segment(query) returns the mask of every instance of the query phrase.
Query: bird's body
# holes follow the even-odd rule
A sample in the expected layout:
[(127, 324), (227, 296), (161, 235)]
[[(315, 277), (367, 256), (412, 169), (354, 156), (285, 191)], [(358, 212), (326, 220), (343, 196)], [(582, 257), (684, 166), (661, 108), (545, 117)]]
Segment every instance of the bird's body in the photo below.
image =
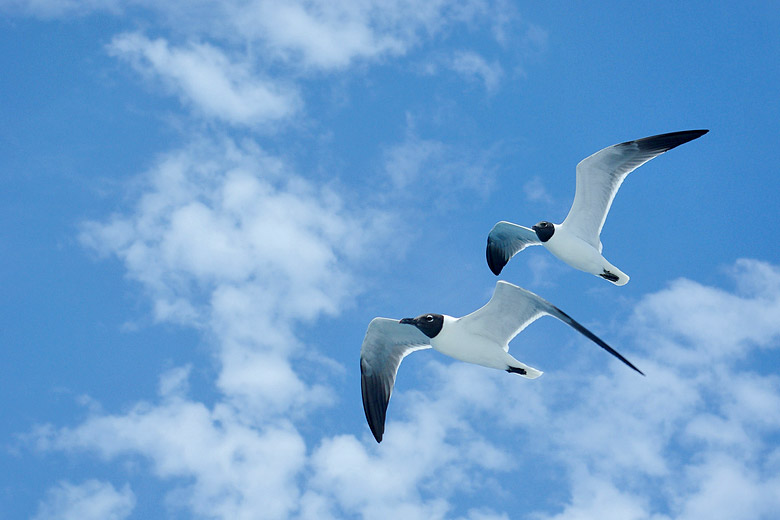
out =
[(553, 255), (575, 268), (601, 277), (616, 285), (624, 285), (630, 278), (603, 257), (600, 236), (601, 231), (614, 198), (621, 184), (629, 173), (651, 159), (671, 149), (704, 135), (708, 130), (691, 130), (658, 135), (618, 144), (605, 148), (581, 161), (576, 167), (576, 189), (573, 204), (565, 220), (559, 224), (543, 221), (530, 228), (504, 221), (497, 223), (489, 233), (486, 251), (487, 262), (494, 274), (498, 275), (506, 264), (515, 254), (532, 245), (544, 245)]
[(525, 370), (527, 374), (520, 374), (532, 380), (543, 373), (520, 362), (508, 353), (508, 342), (502, 344), (483, 335), (474, 333), (468, 325), (460, 322), (461, 318), (455, 318), (443, 314), (444, 324), (439, 334), (429, 340), (431, 347), (441, 353), (461, 361), (500, 370), (506, 370), (510, 367)]
[(556, 224), (554, 233), (550, 239), (541, 244), (555, 256), (572, 267), (579, 270), (604, 278), (619, 286), (625, 285), (629, 280), (628, 276), (604, 258), (599, 249), (581, 238), (575, 233), (570, 232), (564, 224)]
[(541, 371), (523, 364), (508, 353), (509, 342), (530, 323), (545, 315), (553, 316), (572, 327), (640, 373), (637, 368), (611, 347), (565, 313), (536, 294), (503, 281), (499, 281), (489, 302), (479, 309), (461, 318), (432, 313), (399, 320), (375, 317), (368, 326), (361, 350), (361, 390), (366, 418), (377, 442), (381, 441), (384, 430), (385, 416), (398, 368), (406, 355), (417, 350), (432, 348), (457, 360), (518, 374), (529, 379), (534, 379), (542, 375)]

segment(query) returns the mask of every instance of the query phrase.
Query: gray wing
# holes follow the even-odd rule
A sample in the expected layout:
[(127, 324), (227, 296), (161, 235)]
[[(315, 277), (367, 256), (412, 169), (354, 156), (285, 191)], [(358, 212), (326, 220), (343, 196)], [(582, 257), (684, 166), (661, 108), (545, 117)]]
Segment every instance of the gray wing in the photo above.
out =
[(487, 241), (486, 254), (487, 262), (491, 270), (495, 275), (499, 275), (502, 269), (515, 254), (521, 251), (527, 246), (542, 244), (535, 232), (531, 229), (504, 221), (500, 221), (491, 230), (488, 236)]
[(629, 173), (651, 159), (671, 149), (704, 135), (709, 130), (692, 130), (663, 134), (617, 144), (603, 149), (581, 161), (576, 167), (576, 189), (574, 201), (569, 213), (563, 223), (572, 232), (595, 247), (600, 249), (599, 236), (612, 202), (622, 182)]
[(546, 315), (550, 315), (564, 322), (619, 359), (631, 368), (643, 375), (641, 371), (619, 353), (578, 322), (546, 300), (527, 290), (504, 281), (498, 281), (491, 299), (485, 306), (459, 320), (474, 333), (480, 334), (502, 344), (506, 344), (528, 325), (540, 317)]
[(397, 320), (382, 318), (374, 318), (369, 325), (362, 345), (360, 358), (361, 374), (361, 391), (364, 410), (368, 424), (377, 442), (381, 442), (384, 430), (386, 412), (399, 365), (404, 357), (415, 350), (430, 348), (430, 339), (413, 325), (402, 324)]
[(545, 301), (529, 291), (504, 281), (498, 281), (495, 288), (493, 295), (487, 304), (472, 313), (460, 318), (460, 322), (472, 332), (493, 340), (500, 344), (505, 345), (529, 324), (545, 314), (545, 306), (540, 303)]

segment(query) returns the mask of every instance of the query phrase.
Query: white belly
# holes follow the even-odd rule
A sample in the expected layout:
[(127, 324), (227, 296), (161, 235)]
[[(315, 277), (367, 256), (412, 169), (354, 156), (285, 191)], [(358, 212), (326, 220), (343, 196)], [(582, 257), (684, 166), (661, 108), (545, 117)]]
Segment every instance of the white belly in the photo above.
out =
[(556, 226), (555, 232), (551, 238), (543, 244), (550, 252), (564, 262), (577, 269), (594, 274), (600, 274), (603, 270), (605, 265), (609, 265), (596, 248), (578, 237), (570, 233), (563, 227)]
[(515, 360), (505, 351), (504, 346), (482, 336), (466, 333), (456, 319), (445, 315), (445, 324), (440, 333), (435, 337), (431, 339), (431, 346), (436, 350), (446, 355), (462, 361), (501, 370), (505, 370), (510, 363)]

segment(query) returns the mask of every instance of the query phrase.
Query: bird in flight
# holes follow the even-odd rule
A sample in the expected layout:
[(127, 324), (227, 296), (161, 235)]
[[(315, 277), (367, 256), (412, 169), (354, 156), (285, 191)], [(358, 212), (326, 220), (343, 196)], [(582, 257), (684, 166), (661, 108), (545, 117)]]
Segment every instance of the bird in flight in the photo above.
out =
[(621, 184), (629, 173), (653, 158), (671, 149), (704, 135), (709, 130), (689, 130), (658, 135), (626, 142), (607, 147), (582, 160), (576, 167), (576, 190), (573, 204), (565, 220), (559, 225), (544, 220), (529, 228), (505, 221), (497, 222), (488, 235), (486, 252), (487, 262), (492, 272), (498, 275), (506, 264), (515, 254), (532, 245), (542, 245), (558, 258), (575, 268), (603, 278), (618, 286), (626, 285), (630, 278), (603, 257), (600, 234), (613, 200)]
[(538, 378), (542, 372), (519, 361), (508, 353), (509, 342), (530, 323), (545, 315), (550, 315), (569, 325), (619, 359), (638, 373), (645, 375), (623, 356), (567, 314), (534, 293), (504, 281), (498, 281), (491, 300), (478, 310), (460, 318), (434, 313), (399, 320), (377, 317), (370, 322), (362, 345), (360, 358), (362, 399), (367, 422), (377, 442), (381, 442), (384, 433), (386, 413), (399, 365), (404, 357), (413, 351), (431, 348), (461, 361), (518, 374), (529, 379)]

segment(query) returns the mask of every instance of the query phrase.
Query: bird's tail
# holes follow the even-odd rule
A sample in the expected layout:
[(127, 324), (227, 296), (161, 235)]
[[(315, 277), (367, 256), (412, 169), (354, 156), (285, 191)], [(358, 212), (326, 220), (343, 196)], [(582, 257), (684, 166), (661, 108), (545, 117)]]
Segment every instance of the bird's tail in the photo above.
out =
[(601, 277), (609, 281), (615, 285), (620, 286), (627, 284), (630, 279), (630, 277), (619, 269), (611, 265), (610, 264), (609, 268), (604, 268), (602, 272), (598, 275)]
[(526, 378), (531, 379), (535, 379), (542, 375), (543, 372), (520, 362), (515, 360), (513, 363), (514, 366), (511, 365), (507, 367), (506, 371), (510, 373), (516, 373)]

